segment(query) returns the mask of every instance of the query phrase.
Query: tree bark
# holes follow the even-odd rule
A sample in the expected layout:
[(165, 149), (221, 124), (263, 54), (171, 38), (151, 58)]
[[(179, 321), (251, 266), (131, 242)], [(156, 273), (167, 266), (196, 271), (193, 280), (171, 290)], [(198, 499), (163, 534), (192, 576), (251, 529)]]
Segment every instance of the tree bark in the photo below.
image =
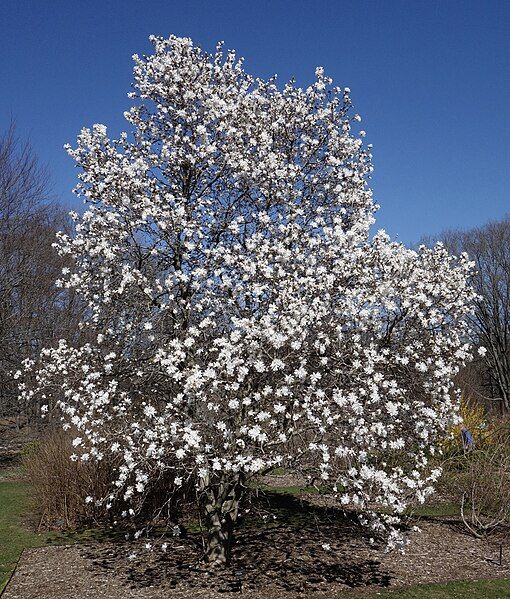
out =
[(205, 489), (205, 506), (207, 533), (205, 556), (205, 562), (215, 566), (224, 566), (230, 564), (235, 527), (239, 511), (239, 507), (243, 492), (242, 478), (238, 475), (233, 479), (220, 478), (215, 484)]

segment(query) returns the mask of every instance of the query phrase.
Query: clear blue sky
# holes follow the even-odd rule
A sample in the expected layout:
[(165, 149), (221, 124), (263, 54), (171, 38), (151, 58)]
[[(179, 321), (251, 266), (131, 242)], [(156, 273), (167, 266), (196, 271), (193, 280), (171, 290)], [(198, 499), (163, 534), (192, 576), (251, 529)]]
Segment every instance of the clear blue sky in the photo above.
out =
[(368, 141), (374, 144), (374, 191), (381, 208), (378, 225), (409, 244), (445, 228), (473, 226), (504, 215), (510, 208), (510, 1), (430, 0), (309, 0), (231, 0), (226, 1), (182, 0), (0, 0), (0, 128), (4, 128), (12, 115), (22, 135), (29, 136), (40, 158), (49, 165), (57, 195), (69, 207), (77, 205), (70, 193), (77, 173), (62, 147), (65, 142), (73, 143), (80, 128), (101, 121), (116, 135), (124, 126), (122, 114), (129, 104), (126, 96), (131, 82), (131, 54), (149, 52), (148, 34), (188, 36), (209, 51), (219, 39), (245, 57), (247, 70), (263, 78), (278, 72), (281, 81), (295, 76), (303, 86), (310, 82), (316, 65), (322, 65), (339, 86), (350, 86), (357, 111), (362, 115)]

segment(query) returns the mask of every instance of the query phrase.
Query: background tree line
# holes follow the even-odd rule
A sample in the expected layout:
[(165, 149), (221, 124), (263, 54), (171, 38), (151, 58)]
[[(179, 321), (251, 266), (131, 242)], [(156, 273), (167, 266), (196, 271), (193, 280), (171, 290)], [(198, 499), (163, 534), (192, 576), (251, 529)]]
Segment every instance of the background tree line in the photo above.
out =
[(52, 344), (61, 337), (69, 337), (76, 333), (77, 304), (69, 294), (57, 288), (55, 282), (65, 265), (52, 246), (56, 232), (70, 227), (67, 211), (53, 199), (48, 171), (42, 166), (29, 144), (18, 137), (15, 127), (12, 123), (0, 138), (0, 416), (16, 418), (18, 426), (23, 420), (37, 425), (39, 417), (37, 406), (19, 405), (17, 386), (13, 375), (24, 359), (37, 354), (40, 348)]
[(508, 413), (510, 409), (510, 215), (506, 215), (503, 219), (465, 231), (459, 230), (448, 230), (437, 238), (424, 240), (427, 245), (438, 240), (443, 242), (451, 253), (458, 254), (465, 251), (475, 264), (476, 273), (471, 280), (479, 298), (475, 304), (475, 311), (471, 321), (471, 335), (474, 343), (485, 348), (486, 352), (483, 356), (479, 356), (463, 371), (460, 383), (466, 394), (483, 404), (492, 412)]

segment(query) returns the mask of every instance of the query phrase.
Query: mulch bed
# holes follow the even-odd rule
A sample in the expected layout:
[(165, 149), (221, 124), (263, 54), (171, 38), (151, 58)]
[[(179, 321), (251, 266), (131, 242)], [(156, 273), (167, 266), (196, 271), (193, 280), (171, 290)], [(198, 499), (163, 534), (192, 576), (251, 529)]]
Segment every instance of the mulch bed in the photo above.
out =
[[(254, 599), (291, 599), (299, 597), (344, 597), (345, 593), (362, 596), (375, 590), (459, 579), (467, 580), (510, 577), (510, 547), (503, 550), (503, 563), (499, 566), (499, 547), (466, 535), (458, 522), (430, 520), (418, 522), (422, 533), (411, 533), (411, 543), (404, 555), (397, 553), (385, 554), (383, 548), (370, 546), (365, 535), (350, 518), (337, 511), (286, 498), (297, 518), (287, 518), (266, 528), (243, 527), (237, 536), (232, 567), (220, 572), (211, 571), (200, 564), (201, 546), (200, 535), (168, 539), (168, 552), (144, 550), (142, 542), (137, 546), (122, 542), (31, 549), (25, 551), (2, 599), (63, 599), (92, 598), (125, 599), (131, 597), (157, 599), (211, 598), (244, 596)], [(138, 554), (138, 559), (128, 559), (134, 549)]]

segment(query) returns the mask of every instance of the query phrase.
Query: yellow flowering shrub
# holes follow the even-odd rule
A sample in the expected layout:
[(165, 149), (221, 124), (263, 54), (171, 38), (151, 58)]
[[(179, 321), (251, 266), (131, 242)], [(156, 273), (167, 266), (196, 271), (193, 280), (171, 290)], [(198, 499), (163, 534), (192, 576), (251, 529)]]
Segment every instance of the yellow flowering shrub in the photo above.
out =
[[(476, 447), (484, 446), (490, 443), (491, 433), (493, 426), (492, 422), (488, 418), (483, 406), (478, 403), (469, 395), (463, 394), (461, 398), (459, 413), (462, 423), (468, 429), (472, 436)], [(461, 424), (452, 427), (442, 445), (443, 451), (447, 453), (457, 450), (463, 449), (463, 444), (461, 432)]]

